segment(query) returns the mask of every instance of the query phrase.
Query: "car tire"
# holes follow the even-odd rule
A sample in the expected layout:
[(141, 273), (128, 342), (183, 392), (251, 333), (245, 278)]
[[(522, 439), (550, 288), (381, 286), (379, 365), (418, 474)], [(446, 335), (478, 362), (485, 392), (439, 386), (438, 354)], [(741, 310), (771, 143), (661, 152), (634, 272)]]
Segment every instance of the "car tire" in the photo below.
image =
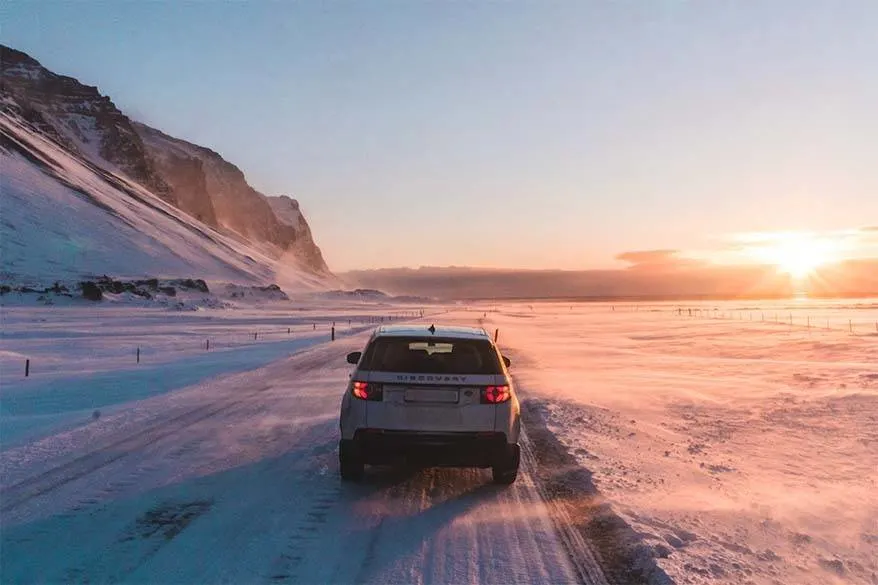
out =
[(352, 440), (341, 440), (339, 443), (339, 468), (342, 481), (358, 481), (362, 479), (365, 467), (359, 447)]
[(520, 463), (520, 446), (516, 444), (508, 447), (507, 452), (501, 461), (495, 463), (492, 467), (492, 471), (493, 481), (495, 484), (508, 485), (512, 484), (516, 480)]

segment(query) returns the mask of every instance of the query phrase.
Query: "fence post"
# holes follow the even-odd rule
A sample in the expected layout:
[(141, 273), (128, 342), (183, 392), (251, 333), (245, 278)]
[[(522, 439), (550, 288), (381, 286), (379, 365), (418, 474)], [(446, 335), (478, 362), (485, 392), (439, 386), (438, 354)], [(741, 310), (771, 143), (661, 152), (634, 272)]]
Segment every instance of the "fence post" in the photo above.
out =
[(25, 372), (25, 377), (29, 377), (30, 363), (30, 359), (26, 359)]
[(257, 340), (258, 338), (258, 332), (254, 332), (254, 340)]
[(209, 351), (210, 349), (210, 341), (208, 338), (206, 341), (206, 350)]
[(136, 363), (140, 364), (140, 350), (139, 345), (136, 350)]
[(291, 328), (288, 327), (288, 336), (291, 332)]
[(331, 329), (331, 341), (334, 341), (335, 339), (335, 328), (334, 323)]

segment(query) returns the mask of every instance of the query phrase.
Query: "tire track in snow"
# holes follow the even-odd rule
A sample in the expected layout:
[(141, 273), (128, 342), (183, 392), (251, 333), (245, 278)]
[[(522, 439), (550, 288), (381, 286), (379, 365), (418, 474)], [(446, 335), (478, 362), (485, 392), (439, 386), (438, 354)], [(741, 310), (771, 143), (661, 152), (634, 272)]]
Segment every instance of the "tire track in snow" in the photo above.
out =
[(271, 387), (267, 386), (226, 404), (211, 404), (196, 408), (141, 430), (120, 440), (116, 440), (86, 454), (5, 488), (3, 492), (3, 503), (0, 507), (0, 512), (8, 513), (36, 498), (47, 494), (76, 480), (95, 472), (191, 426), (230, 410), (242, 404), (255, 395)]
[[(524, 439), (524, 455), (518, 483), (508, 487), (493, 486), (488, 471), (435, 469), (370, 469), (363, 486), (339, 483), (335, 449), (337, 426), (328, 420), (276, 438), (293, 450), (275, 460), (266, 453), (276, 448), (268, 444), (254, 466), (233, 467), (188, 485), (186, 498), (215, 502), (171, 539), (149, 538), (140, 543), (125, 540), (126, 530), (151, 511), (156, 503), (103, 505), (71, 514), (79, 525), (108, 523), (104, 544), (83, 544), (88, 555), (67, 574), (77, 580), (152, 580), (168, 573), (206, 582), (232, 576), (271, 583), (322, 582), (354, 583), (535, 582), (575, 582), (597, 585), (608, 584), (587, 545), (565, 533), (574, 530), (539, 489), (531, 443)], [(195, 408), (142, 430), (132, 429), (89, 453), (4, 489), (4, 511), (56, 492), (62, 486), (110, 467), (120, 457), (139, 454), (145, 459), (136, 466), (147, 476), (158, 458), (174, 453), (188, 461), (187, 451), (203, 449), (196, 440), (166, 448), (149, 448), (202, 420), (237, 412), (236, 425), (258, 424), (264, 414), (252, 404), (271, 404), (271, 400), (309, 400), (302, 415), (316, 419), (334, 413), (338, 402), (307, 393), (318, 378), (327, 388), (345, 380), (346, 371), (339, 367), (342, 346), (322, 349), (289, 363), (282, 376), (261, 375), (262, 382), (274, 384), (243, 395), (225, 394), (226, 399)], [(131, 474), (112, 479), (116, 486), (139, 481)], [(50, 542), (51, 534), (44, 534), (24, 550)], [(216, 551), (209, 560), (195, 558), (199, 551)], [(262, 393), (278, 386), (278, 380), (285, 380), (282, 393)], [(69, 559), (57, 561), (68, 568)]]
[(522, 451), (522, 461), (529, 474), (534, 476), (533, 484), (538, 493), (540, 498), (550, 510), (550, 514), (557, 533), (567, 552), (568, 557), (575, 567), (581, 582), (593, 585), (610, 585), (602, 569), (596, 552), (575, 527), (573, 522), (566, 510), (556, 501), (548, 495), (545, 488), (536, 477), (537, 462), (533, 450), (534, 446), (527, 437), (525, 425), (522, 425), (520, 440)]
[[(221, 400), (186, 410), (182, 413), (153, 424), (145, 428), (137, 427), (125, 429), (123, 438), (112, 438), (101, 446), (85, 454), (50, 468), (36, 475), (2, 488), (1, 494), (0, 513), (6, 515), (17, 510), (34, 499), (47, 495), (77, 480), (84, 478), (133, 454), (143, 450), (192, 426), (223, 414), (230, 414), (237, 407), (248, 404), (250, 400), (271, 389), (272, 385), (263, 385), (244, 394), (233, 394), (232, 400), (228, 400), (228, 395)], [(326, 358), (315, 360), (315, 349), (309, 348), (294, 355), (293, 359), (302, 357), (296, 371), (301, 375), (306, 375), (325, 366), (330, 360)], [(144, 472), (155, 471), (148, 468), (141, 470), (140, 466), (148, 463), (142, 461), (137, 470), (129, 471), (122, 481), (132, 483)], [(80, 499), (78, 504), (93, 505), (97, 500), (93, 498)]]
[[(292, 533), (287, 536), (284, 548), (280, 555), (272, 562), (268, 574), (268, 580), (277, 583), (295, 583), (301, 582), (308, 577), (302, 575), (303, 562), (313, 553), (312, 548), (319, 545), (321, 528), (327, 525), (332, 508), (337, 506), (342, 497), (342, 489), (340, 485), (336, 485), (333, 489), (326, 491), (320, 491), (320, 496), (314, 498), (291, 529)], [(317, 485), (309, 484), (311, 494), (316, 494), (319, 490)]]

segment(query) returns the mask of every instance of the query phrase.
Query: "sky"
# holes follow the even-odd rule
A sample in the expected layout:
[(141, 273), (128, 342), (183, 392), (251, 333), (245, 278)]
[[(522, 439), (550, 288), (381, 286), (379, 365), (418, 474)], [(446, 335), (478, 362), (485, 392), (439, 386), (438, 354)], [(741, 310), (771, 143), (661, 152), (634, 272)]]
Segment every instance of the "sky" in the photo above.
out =
[[(213, 148), (242, 169), (252, 185), (267, 195), (289, 194), (298, 200), (333, 271), (403, 266), (469, 266), (515, 268), (589, 269), (622, 266), (625, 252), (676, 250), (687, 256), (724, 258), (752, 234), (799, 231), (831, 237), (878, 224), (878, 5), (870, 0), (741, 2), (731, 1), (487, 2), (17, 2), (0, 5), (1, 42), (31, 54), (48, 68), (96, 86), (130, 116), (176, 136)], [(878, 254), (874, 247), (850, 250), (848, 256)]]

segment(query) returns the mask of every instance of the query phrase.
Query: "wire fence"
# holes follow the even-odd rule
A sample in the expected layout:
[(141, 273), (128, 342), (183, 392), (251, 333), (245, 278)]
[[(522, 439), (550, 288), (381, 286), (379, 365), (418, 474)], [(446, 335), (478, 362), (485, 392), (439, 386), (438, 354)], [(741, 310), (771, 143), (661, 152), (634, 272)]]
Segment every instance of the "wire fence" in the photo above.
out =
[(822, 332), (842, 332), (856, 336), (878, 336), (878, 311), (866, 309), (839, 309), (825, 308), (778, 309), (768, 308), (738, 309), (727, 309), (696, 307), (678, 307), (672, 310), (679, 317), (684, 318), (747, 322), (773, 325), (815, 333)]
[[(21, 371), (25, 378), (37, 373), (46, 373), (69, 369), (69, 363), (100, 363), (116, 367), (120, 364), (132, 364), (166, 362), (176, 357), (198, 353), (226, 351), (264, 344), (301, 341), (318, 343), (335, 341), (337, 337), (355, 334), (385, 324), (397, 323), (434, 316), (441, 313), (418, 310), (378, 315), (324, 316), (310, 321), (299, 318), (293, 319), (285, 326), (273, 322), (262, 327), (255, 323), (250, 326), (228, 326), (207, 324), (182, 330), (159, 330), (147, 335), (116, 335), (109, 343), (107, 336), (96, 328), (94, 334), (63, 341), (63, 351), (48, 355), (32, 355), (24, 357)], [(12, 365), (6, 359), (3, 369), (6, 374)]]

